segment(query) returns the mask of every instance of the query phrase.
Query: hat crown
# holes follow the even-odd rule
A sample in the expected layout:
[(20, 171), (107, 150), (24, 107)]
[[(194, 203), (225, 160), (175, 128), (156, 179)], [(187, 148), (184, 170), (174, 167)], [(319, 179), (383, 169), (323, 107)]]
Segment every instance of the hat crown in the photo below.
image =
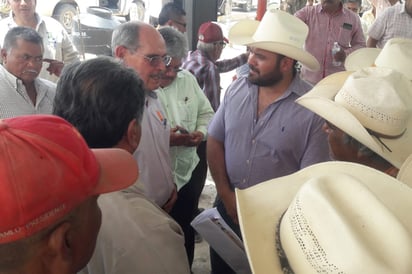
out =
[(288, 13), (277, 10), (268, 10), (264, 15), (261, 22), (257, 28), (253, 38), (256, 41), (265, 42), (275, 42), (280, 43), (298, 48), (303, 49), (306, 38), (308, 34), (308, 26), (304, 22), (292, 15)]
[(0, 243), (10, 242), (30, 235), (48, 226), (66, 214), (90, 195), (98, 181), (100, 172), (98, 162), (77, 130), (61, 118), (49, 115), (34, 115), (32, 116), (24, 116), (3, 120), (0, 132), (0, 176), (1, 180), (0, 187)]
[[(280, 229), (280, 235), (281, 243), (290, 264), (295, 273), (412, 273), (412, 262), (408, 259), (412, 254), (412, 240), (410, 232), (406, 230), (402, 222), (366, 185), (356, 178), (346, 174), (335, 174), (310, 178), (302, 186), (289, 206), (281, 222)], [(386, 237), (387, 231), (391, 231), (392, 237)], [(400, 250), (394, 252), (399, 246)]]
[(299, 62), (309, 69), (315, 71), (320, 69), (319, 63), (314, 56), (307, 52), (304, 48), (305, 41), (308, 34), (308, 28), (306, 24), (298, 18), (284, 11), (271, 9), (266, 11), (261, 21), (251, 20), (242, 20), (233, 25), (229, 32), (229, 38), (231, 42), (258, 48), (286, 56)]
[(203, 42), (207, 43), (211, 43), (225, 40), (222, 30), (218, 25), (214, 23), (209, 21), (204, 23), (199, 27), (198, 34), (198, 39)]
[(406, 128), (411, 115), (412, 95), (412, 85), (410, 81), (400, 73), (394, 70), (387, 68), (367, 68), (356, 71), (349, 76), (335, 97), (335, 101), (343, 106), (351, 112), (360, 122), (366, 128), (381, 134), (391, 136), (397, 136), (403, 133)]
[(393, 38), (388, 40), (378, 56), (375, 61), (375, 65), (379, 67), (386, 67), (394, 69), (400, 72), (405, 74), (410, 81), (412, 81), (412, 71), (411, 67), (412, 59), (412, 39), (402, 38)]

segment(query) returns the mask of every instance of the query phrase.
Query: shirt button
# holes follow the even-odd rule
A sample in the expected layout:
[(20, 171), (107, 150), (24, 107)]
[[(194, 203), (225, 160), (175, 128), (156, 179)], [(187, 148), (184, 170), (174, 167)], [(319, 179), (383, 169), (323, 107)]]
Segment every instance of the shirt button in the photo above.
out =
[(250, 161), (248, 160), (246, 160), (246, 162), (248, 165)]

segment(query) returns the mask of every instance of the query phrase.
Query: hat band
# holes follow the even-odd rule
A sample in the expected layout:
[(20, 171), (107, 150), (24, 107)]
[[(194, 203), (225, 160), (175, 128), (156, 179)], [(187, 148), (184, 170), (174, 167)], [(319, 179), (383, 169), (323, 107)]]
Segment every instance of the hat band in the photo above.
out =
[(385, 135), (372, 130), (367, 128), (365, 128), (371, 136), (374, 136), (379, 142), (382, 145), (390, 152), (392, 152), (392, 151), (381, 139), (381, 138), (390, 139), (392, 140), (397, 139), (403, 136), (406, 131), (406, 127), (404, 130), (401, 134), (394, 136)]

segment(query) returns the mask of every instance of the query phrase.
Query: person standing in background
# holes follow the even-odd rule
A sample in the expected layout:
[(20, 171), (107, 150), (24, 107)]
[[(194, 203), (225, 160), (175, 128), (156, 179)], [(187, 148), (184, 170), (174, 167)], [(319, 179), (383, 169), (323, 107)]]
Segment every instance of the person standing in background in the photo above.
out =
[(47, 62), (48, 66), (44, 66), (39, 76), (44, 79), (49, 80), (56, 83), (65, 63), (70, 63), (79, 60), (79, 55), (67, 32), (59, 22), (52, 18), (48, 17), (41, 17), (35, 10), (37, 0), (23, 0), (19, 1), (15, 0), (8, 0), (11, 8), (10, 16), (0, 21), (0, 44), (2, 45), (5, 36), (8, 30), (14, 27), (19, 26), (29, 27), (36, 30), (39, 33), (43, 40), (44, 53), (43, 56), (43, 62)]
[[(315, 84), (328, 75), (336, 72), (345, 70), (343, 65), (347, 55), (355, 50), (366, 46), (360, 19), (358, 15), (344, 8), (340, 0), (321, 0), (320, 5), (311, 6), (307, 6), (296, 12), (295, 16), (302, 20), (309, 28), (309, 34), (305, 43), (305, 49), (317, 59), (321, 67), (319, 71), (311, 71), (302, 66), (302, 78), (312, 84)], [(332, 48), (335, 42), (339, 45), (340, 49), (333, 57), (332, 53)]]
[(3, 47), (1, 50), (1, 56), (3, 63), (0, 67), (0, 118), (8, 118), (22, 115), (41, 114), (51, 114), (55, 93), (56, 85), (50, 81), (42, 79), (38, 76), (42, 68), (43, 52), (43, 43), (39, 33), (30, 28), (24, 27), (15, 27), (8, 31), (5, 37)]

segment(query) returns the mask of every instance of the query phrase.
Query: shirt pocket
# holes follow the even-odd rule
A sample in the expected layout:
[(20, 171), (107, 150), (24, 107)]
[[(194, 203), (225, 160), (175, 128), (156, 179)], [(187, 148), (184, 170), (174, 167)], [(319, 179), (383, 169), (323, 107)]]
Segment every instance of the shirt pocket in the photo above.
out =
[[(347, 48), (351, 46), (352, 30), (352, 26), (347, 24), (346, 27), (340, 27), (339, 30), (338, 42), (340, 46)], [(348, 26), (350, 26), (350, 30), (349, 28)]]
[(191, 132), (196, 129), (197, 111), (195, 103), (193, 99), (194, 98), (190, 98), (186, 97), (182, 100), (178, 100), (178, 110), (180, 123), (179, 125), (185, 128), (190, 132)]

